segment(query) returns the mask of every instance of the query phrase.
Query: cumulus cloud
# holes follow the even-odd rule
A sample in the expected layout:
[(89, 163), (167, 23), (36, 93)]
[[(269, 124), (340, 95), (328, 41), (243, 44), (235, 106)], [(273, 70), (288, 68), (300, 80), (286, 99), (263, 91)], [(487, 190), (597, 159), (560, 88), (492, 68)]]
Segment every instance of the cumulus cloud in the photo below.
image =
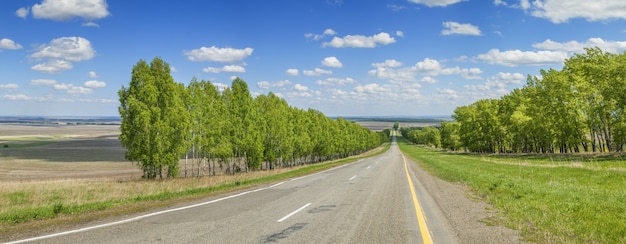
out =
[(458, 3), (465, 0), (408, 0), (408, 1), (416, 4), (420, 4), (425, 5), (429, 7), (446, 7), (446, 6)]
[(17, 90), (19, 87), (19, 85), (17, 84), (10, 83), (8, 84), (0, 84), (0, 90)]
[(0, 39), (0, 49), (17, 50), (22, 48), (22, 46), (20, 44), (16, 43), (12, 40), (7, 38), (4, 38)]
[(98, 76), (96, 72), (92, 71), (91, 71), (88, 73), (89, 77), (94, 78), (98, 78)]
[(63, 21), (75, 18), (81, 18), (87, 22), (82, 26), (98, 26), (92, 21), (104, 18), (110, 15), (107, 4), (105, 0), (43, 0), (40, 4), (35, 4), (29, 8), (25, 7), (19, 8), (15, 13), (19, 18), (26, 18), (31, 12), (34, 18), (43, 19), (48, 19), (58, 21)]
[(106, 86), (106, 83), (102, 81), (92, 80), (88, 81), (87, 80), (84, 84), (85, 87), (92, 88), (102, 88)]
[(60, 38), (54, 39), (48, 44), (39, 46), (35, 52), (29, 56), (31, 59), (38, 60), (47, 60), (46, 62), (32, 66), (30, 69), (41, 72), (54, 73), (68, 70), (72, 68), (73, 66), (71, 62), (78, 62), (92, 59), (95, 55), (95, 51), (92, 47), (90, 41), (81, 37), (62, 37)]
[(478, 59), (491, 64), (496, 64), (511, 67), (528, 65), (529, 66), (557, 64), (562, 63), (568, 56), (567, 52), (559, 51), (529, 51), (511, 50), (502, 52), (498, 49), (492, 49), (485, 54), (481, 54), (477, 56)]
[(566, 22), (570, 19), (577, 18), (583, 18), (589, 21), (601, 21), (615, 19), (626, 19), (626, 2), (621, 0), (605, 0), (601, 1), (571, 0), (566, 1), (558, 0), (536, 0), (531, 3), (526, 0), (526, 5), (532, 16), (547, 19), (554, 23), (562, 23)]
[[(478, 68), (461, 68), (457, 66), (455, 67), (445, 67), (438, 61), (430, 58), (426, 58), (423, 60), (418, 62), (414, 65), (410, 67), (401, 68), (402, 63), (395, 60), (387, 60), (383, 63), (374, 63), (371, 65), (377, 68), (368, 72), (368, 73), (380, 79), (386, 79), (392, 82), (413, 82), (417, 81), (429, 83), (433, 83), (437, 81), (432, 76), (445, 75), (460, 75), (466, 79), (482, 79), (479, 75), (483, 72)], [(424, 77), (418, 80), (417, 75), (423, 75)]]
[(73, 66), (71, 63), (64, 60), (53, 60), (43, 63), (37, 64), (31, 67), (31, 70), (48, 73), (57, 73), (69, 70), (73, 68)]
[(51, 99), (51, 97), (50, 96), (46, 96), (38, 97), (28, 96), (24, 94), (7, 94), (3, 96), (3, 98), (8, 100), (25, 101), (46, 101)]
[(204, 72), (211, 73), (219, 73), (223, 72), (234, 73), (245, 73), (246, 71), (244, 67), (243, 66), (235, 65), (226, 65), (221, 68), (210, 67), (204, 68), (203, 69)]
[(343, 65), (336, 57), (332, 56), (333, 57), (327, 57), (322, 60), (321, 65), (323, 66), (335, 68), (342, 68), (343, 66)]
[(298, 76), (299, 74), (299, 70), (294, 68), (291, 68), (286, 70), (286, 74), (293, 76)]
[(320, 68), (316, 68), (313, 70), (303, 70), (303, 74), (307, 76), (313, 76), (328, 75), (332, 74), (332, 71), (330, 70), (325, 70)]
[(294, 87), (295, 90), (300, 91), (308, 91), (309, 89), (308, 87), (300, 84), (295, 84)]
[(52, 85), (57, 84), (57, 82), (56, 80), (46, 79), (34, 79), (29, 82), (30, 85)]
[(467, 35), (478, 36), (482, 35), (482, 34), (479, 28), (469, 23), (464, 23), (464, 24), (448, 21), (450, 22), (445, 22), (444, 21), (443, 26), (445, 29), (441, 31), (442, 36), (443, 35)]
[(91, 59), (95, 56), (95, 52), (91, 45), (90, 41), (84, 38), (80, 37), (60, 37), (62, 38), (53, 39), (49, 44), (40, 46), (37, 51), (30, 55), (31, 58), (36, 59), (55, 59), (64, 60), (72, 62), (76, 62), (83, 61)]
[(348, 84), (353, 84), (357, 82), (353, 79), (349, 77), (348, 77), (343, 79), (339, 78), (329, 78), (322, 80), (318, 80), (317, 79), (316, 84), (321, 85), (337, 85), (342, 86)]
[(626, 41), (608, 41), (601, 38), (590, 38), (584, 42), (573, 41), (563, 42), (558, 42), (548, 39), (543, 42), (533, 44), (533, 47), (540, 49), (554, 51), (558, 51), (574, 53), (583, 53), (585, 48), (589, 48), (598, 47), (603, 50), (608, 52), (615, 53), (623, 53), (626, 49)]
[(190, 61), (195, 61), (200, 62), (204, 61), (223, 62), (237, 62), (245, 59), (249, 57), (253, 52), (253, 48), (248, 47), (243, 49), (225, 48), (220, 48), (213, 46), (209, 47), (202, 47), (198, 49), (194, 49), (190, 51), (185, 51), (184, 53)]
[(345, 48), (373, 48), (379, 45), (387, 45), (395, 42), (395, 39), (385, 32), (381, 32), (372, 36), (356, 35), (349, 35), (342, 37), (335, 37), (329, 42), (325, 42), (321, 45), (324, 47)]
[(25, 7), (21, 7), (23, 8), (20, 8), (15, 12), (16, 16), (17, 16), (23, 19), (27, 18), (27, 17), (30, 12), (31, 11), (27, 8)]
[(334, 36), (338, 34), (334, 31), (335, 30), (328, 28), (330, 29), (326, 29), (322, 34), (306, 33), (304, 34), (305, 38), (317, 41), (322, 39), (328, 36)]
[(89, 94), (93, 93), (93, 89), (89, 88), (82, 87), (80, 86), (76, 86), (72, 84), (60, 83), (62, 84), (54, 84), (53, 87), (56, 90), (63, 90), (67, 92), (65, 93), (72, 94)]
[(292, 84), (292, 82), (288, 80), (281, 80), (283, 81), (271, 82), (267, 81), (263, 81), (257, 82), (257, 87), (259, 87), (261, 89), (268, 89), (272, 87), (282, 87), (287, 85)]
[(381, 63), (373, 63), (372, 66), (377, 67), (390, 67), (390, 68), (402, 66), (403, 65), (402, 62), (400, 62), (394, 59), (390, 59), (392, 60), (385, 60), (385, 62)]
[(396, 31), (396, 36), (400, 37), (404, 37), (404, 32), (402, 31), (398, 31), (400, 30)]

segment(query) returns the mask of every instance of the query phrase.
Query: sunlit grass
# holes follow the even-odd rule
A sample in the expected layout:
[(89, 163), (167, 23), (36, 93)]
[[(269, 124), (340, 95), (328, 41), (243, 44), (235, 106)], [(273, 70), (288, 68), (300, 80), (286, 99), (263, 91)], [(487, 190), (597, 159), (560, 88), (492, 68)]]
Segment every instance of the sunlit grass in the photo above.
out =
[(619, 157), (594, 160), (595, 155), (580, 155), (576, 157), (524, 155), (510, 156), (490, 156), (449, 153), (410, 145), (406, 141), (400, 140), (399, 145), (404, 152), (433, 174), (449, 181), (462, 182), (467, 185), (480, 196), (497, 208), (505, 218), (504, 224), (512, 228), (521, 230), (525, 239), (542, 243), (626, 243), (626, 164)]

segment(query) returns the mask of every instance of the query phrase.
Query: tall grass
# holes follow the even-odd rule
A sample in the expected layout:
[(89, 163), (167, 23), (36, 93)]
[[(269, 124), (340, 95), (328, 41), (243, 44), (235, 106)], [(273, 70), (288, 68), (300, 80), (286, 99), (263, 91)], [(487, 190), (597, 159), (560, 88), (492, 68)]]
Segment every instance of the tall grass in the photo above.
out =
[(424, 168), (433, 174), (448, 181), (464, 183), (500, 211), (504, 218), (504, 224), (509, 227), (521, 230), (525, 240), (544, 243), (626, 243), (626, 164), (618, 157), (612, 160), (608, 159), (600, 163), (612, 165), (608, 168), (599, 166), (597, 162), (581, 163), (581, 158), (573, 158), (534, 155), (502, 156), (495, 155), (487, 156), (450, 153), (414, 146), (399, 138), (400, 149), (416, 161)]

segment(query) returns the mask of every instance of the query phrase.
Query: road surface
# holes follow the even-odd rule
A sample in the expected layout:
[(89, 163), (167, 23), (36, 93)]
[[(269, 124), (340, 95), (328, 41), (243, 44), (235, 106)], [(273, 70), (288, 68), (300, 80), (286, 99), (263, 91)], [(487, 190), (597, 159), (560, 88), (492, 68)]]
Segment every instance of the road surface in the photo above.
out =
[(257, 243), (459, 243), (441, 211), (407, 165), (414, 163), (404, 158), (395, 142), (389, 150), (383, 154), (322, 172), (224, 196), (211, 198), (197, 204), (174, 208), (112, 223), (43, 236), (21, 241), (39, 243)]

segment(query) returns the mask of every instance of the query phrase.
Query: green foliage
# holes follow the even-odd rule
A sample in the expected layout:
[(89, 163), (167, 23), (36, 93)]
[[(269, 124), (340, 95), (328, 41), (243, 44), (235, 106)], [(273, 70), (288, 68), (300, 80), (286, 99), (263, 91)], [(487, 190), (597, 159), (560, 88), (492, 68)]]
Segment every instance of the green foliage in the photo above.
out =
[(169, 65), (159, 58), (155, 58), (149, 65), (141, 59), (133, 68), (131, 80), (128, 88), (122, 87), (118, 93), (120, 102), (119, 112), (122, 119), (120, 139), (121, 143), (127, 150), (125, 154), (126, 159), (138, 163), (144, 173), (144, 177), (149, 178), (163, 177), (164, 170), (168, 177), (175, 177), (178, 173), (178, 163), (180, 156), (187, 150), (187, 134), (189, 123), (189, 116), (183, 100), (184, 86), (180, 84), (175, 83), (170, 75)]
[[(212, 83), (193, 78), (186, 88), (181, 84), (175, 83), (170, 75), (169, 65), (157, 57), (149, 64), (141, 60), (134, 66), (129, 87), (122, 87), (119, 92), (120, 102), (119, 110), (122, 120), (120, 141), (127, 150), (125, 155), (127, 159), (138, 163), (146, 178), (162, 177), (163, 172), (169, 177), (178, 176), (180, 159), (184, 154), (186, 160), (191, 156), (192, 168), (196, 165), (196, 175), (201, 176), (200, 169), (203, 163), (209, 168), (209, 161), (219, 159), (220, 168), (224, 162), (229, 173), (262, 169), (263, 163), (267, 164), (266, 168), (285, 167), (351, 156), (376, 147), (388, 140), (389, 136), (374, 132), (341, 118), (334, 120), (317, 111), (311, 110), (306, 111), (288, 106), (286, 101), (271, 93), (253, 98), (246, 82), (239, 78), (233, 80), (231, 87), (220, 92)], [(187, 161), (185, 161), (185, 176), (187, 176)]]
[(604, 52), (598, 48), (586, 49), (586, 53), (575, 55), (566, 61), (562, 70), (540, 70), (541, 77), (528, 76), (526, 85), (521, 89), (517, 89), (499, 99), (486, 99), (455, 109), (453, 117), (460, 125), (458, 135), (462, 148), (473, 152), (500, 153), (509, 152), (566, 153), (586, 151), (599, 152), (622, 151), (626, 140), (626, 71), (626, 53), (618, 55)]

